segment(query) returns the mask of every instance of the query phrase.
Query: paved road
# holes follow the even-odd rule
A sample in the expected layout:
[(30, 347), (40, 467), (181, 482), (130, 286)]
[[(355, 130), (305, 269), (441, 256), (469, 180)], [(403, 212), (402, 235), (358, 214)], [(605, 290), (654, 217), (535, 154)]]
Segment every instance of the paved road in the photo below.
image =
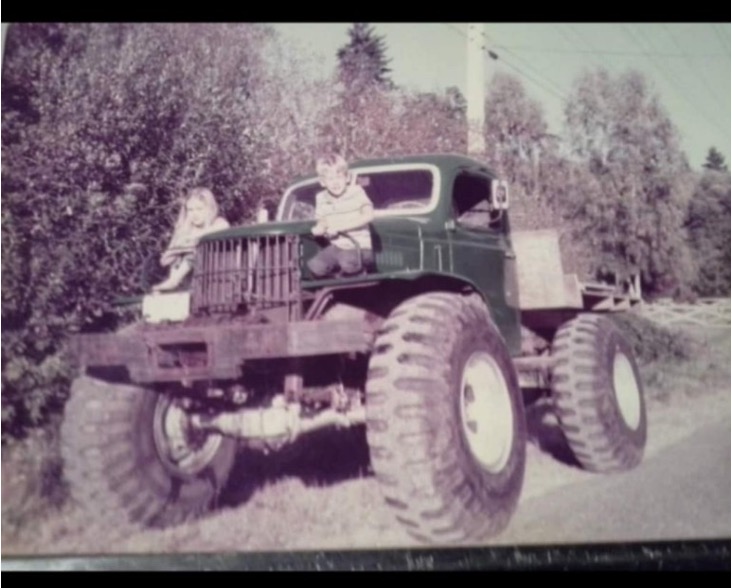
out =
[(731, 470), (730, 423), (726, 422), (700, 431), (655, 455), (632, 472), (613, 475), (599, 475), (588, 482), (567, 486), (539, 497), (532, 498), (521, 504), (508, 529), (495, 543), (568, 543), (730, 538), (730, 474)]

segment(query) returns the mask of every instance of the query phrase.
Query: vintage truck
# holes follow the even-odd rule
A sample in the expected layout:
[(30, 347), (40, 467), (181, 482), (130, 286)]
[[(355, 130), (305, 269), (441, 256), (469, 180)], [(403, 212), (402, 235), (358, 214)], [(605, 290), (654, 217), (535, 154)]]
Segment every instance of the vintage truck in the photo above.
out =
[(284, 193), (273, 222), (237, 227), (205, 237), (198, 246), (189, 290), (144, 296), (141, 320), (116, 333), (83, 334), (74, 339), (74, 356), (82, 374), (74, 381), (62, 428), (63, 457), (72, 495), (96, 516), (154, 526), (177, 524), (209, 509), (227, 481), (239, 447), (273, 453), (317, 428), (365, 426), (371, 465), (396, 520), (415, 538), (426, 543), (475, 543), (507, 527), (523, 485), (527, 437), (525, 398), (545, 394), (551, 401), (559, 425), (578, 466), (603, 473), (631, 469), (641, 461), (646, 439), (646, 417), (642, 387), (632, 349), (605, 313), (627, 309), (640, 299), (637, 292), (581, 283), (576, 276), (563, 274), (557, 237), (552, 231), (511, 232), (507, 184), (481, 163), (460, 155), (426, 155), (355, 162), (351, 173), (373, 202), (376, 216), (371, 226), (375, 257), (355, 275), (313, 279), (305, 262), (326, 243), (312, 235), (315, 194), (322, 189), (314, 176), (295, 183)]

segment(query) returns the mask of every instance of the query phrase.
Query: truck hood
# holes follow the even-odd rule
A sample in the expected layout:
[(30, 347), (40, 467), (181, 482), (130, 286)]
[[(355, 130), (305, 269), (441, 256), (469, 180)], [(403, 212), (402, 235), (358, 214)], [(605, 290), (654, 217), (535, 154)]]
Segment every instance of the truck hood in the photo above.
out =
[[(213, 241), (221, 239), (275, 235), (309, 235), (312, 228), (315, 224), (315, 220), (299, 220), (297, 221), (278, 221), (233, 227), (207, 235), (201, 239), (201, 242)], [(383, 231), (412, 234), (419, 228), (426, 229), (434, 228), (429, 218), (416, 216), (390, 217), (377, 217), (371, 224), (378, 233)]]
[(314, 219), (304, 221), (278, 221), (234, 227), (207, 235), (202, 238), (201, 242), (212, 241), (229, 238), (254, 237), (272, 235), (283, 235), (287, 234), (296, 235), (309, 234), (315, 223)]

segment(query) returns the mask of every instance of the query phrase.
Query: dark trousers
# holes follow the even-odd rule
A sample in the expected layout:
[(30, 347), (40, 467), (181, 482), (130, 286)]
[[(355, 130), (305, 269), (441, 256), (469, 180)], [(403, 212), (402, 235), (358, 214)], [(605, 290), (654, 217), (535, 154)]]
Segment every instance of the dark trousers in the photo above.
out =
[(358, 273), (367, 266), (373, 263), (373, 253), (371, 249), (361, 249), (359, 259), (359, 251), (355, 249), (343, 249), (331, 244), (320, 251), (308, 261), (307, 265), (314, 276), (321, 278), (335, 273), (339, 271), (345, 275), (352, 275)]

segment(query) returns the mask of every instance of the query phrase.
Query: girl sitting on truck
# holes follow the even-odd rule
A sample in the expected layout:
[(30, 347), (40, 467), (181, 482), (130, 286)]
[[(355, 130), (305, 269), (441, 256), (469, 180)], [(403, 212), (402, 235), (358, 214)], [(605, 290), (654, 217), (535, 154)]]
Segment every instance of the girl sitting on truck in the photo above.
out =
[(181, 207), (172, 238), (169, 245), (160, 258), (160, 264), (165, 267), (170, 266), (170, 270), (168, 278), (152, 288), (154, 292), (172, 290), (178, 287), (193, 267), (195, 248), (200, 238), (206, 234), (230, 227), (228, 222), (224, 217), (219, 215), (219, 207), (213, 194), (208, 188), (194, 188), (188, 194)]

